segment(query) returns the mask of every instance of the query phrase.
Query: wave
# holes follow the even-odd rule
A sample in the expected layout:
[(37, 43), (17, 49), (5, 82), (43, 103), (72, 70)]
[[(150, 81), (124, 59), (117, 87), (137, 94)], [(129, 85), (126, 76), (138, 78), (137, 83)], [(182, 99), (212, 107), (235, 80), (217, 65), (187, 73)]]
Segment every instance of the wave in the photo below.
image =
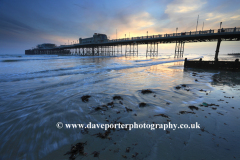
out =
[[(184, 61), (184, 59), (178, 59), (178, 60), (160, 61), (152, 61), (145, 63), (137, 63), (132, 65), (122, 66), (123, 65), (117, 66), (115, 65), (111, 67), (107, 67), (99, 69), (89, 70), (91, 71), (87, 70), (82, 71), (70, 72), (58, 73), (54, 75), (53, 74), (49, 75), (40, 75), (31, 77), (27, 77), (11, 79), (10, 80), (5, 78), (4, 79), (0, 79), (1, 82), (12, 82), (28, 80), (35, 79), (46, 78), (64, 76), (70, 75), (87, 74), (94, 74), (98, 73), (107, 72), (114, 70), (120, 70), (136, 68), (145, 67), (162, 64), (166, 63), (170, 63), (175, 62)], [(86, 65), (88, 66), (73, 67), (67, 68), (63, 68), (50, 70), (40, 71), (36, 72), (28, 73), (21, 74), (22, 76), (38, 74), (45, 73), (50, 73), (56, 71), (62, 71), (75, 70), (83, 68), (92, 68), (98, 66), (96, 65)], [(190, 59), (188, 60), (198, 59), (203, 57), (201, 56), (202, 57), (198, 57)], [(19, 74), (18, 75), (19, 77)]]

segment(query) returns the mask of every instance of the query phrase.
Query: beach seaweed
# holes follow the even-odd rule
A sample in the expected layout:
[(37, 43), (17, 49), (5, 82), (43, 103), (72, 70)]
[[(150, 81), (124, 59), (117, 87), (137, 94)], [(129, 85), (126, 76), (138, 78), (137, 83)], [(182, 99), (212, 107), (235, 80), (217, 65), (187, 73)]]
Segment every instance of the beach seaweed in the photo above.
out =
[(125, 107), (127, 111), (127, 112), (132, 111), (132, 109)]
[(84, 145), (88, 144), (87, 143), (87, 140), (85, 143), (80, 143), (82, 142), (75, 144), (77, 145), (72, 145), (70, 151), (69, 151), (63, 155), (70, 155), (69, 159), (71, 160), (75, 160), (76, 157), (79, 153), (79, 155), (83, 155), (84, 153)]
[(113, 100), (122, 100), (124, 99), (120, 96), (115, 96), (114, 95)]
[(174, 88), (179, 89), (182, 87), (178, 86)]
[(166, 118), (170, 118), (166, 115), (164, 114), (160, 114), (156, 115), (153, 116), (161, 116)]
[(85, 103), (89, 101), (89, 98), (92, 96), (86, 95), (81, 97), (83, 103), (84, 101)]
[(146, 103), (142, 102), (140, 104), (139, 102), (139, 107), (145, 107), (146, 105)]
[(192, 109), (190, 110), (195, 110), (193, 109), (197, 110), (200, 109), (198, 107), (194, 106), (188, 106), (188, 108)]
[(152, 93), (154, 92), (148, 89), (144, 90), (143, 88), (141, 92), (143, 94), (147, 94)]
[(187, 111), (179, 111), (180, 114), (187, 114), (185, 113), (197, 114), (195, 112)]

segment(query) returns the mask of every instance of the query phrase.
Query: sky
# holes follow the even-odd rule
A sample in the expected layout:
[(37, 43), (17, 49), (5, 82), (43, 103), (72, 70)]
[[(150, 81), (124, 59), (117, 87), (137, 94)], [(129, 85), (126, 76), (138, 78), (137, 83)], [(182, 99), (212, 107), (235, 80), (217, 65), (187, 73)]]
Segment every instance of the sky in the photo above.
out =
[[(0, 54), (24, 54), (26, 49), (30, 49), (38, 44), (45, 43), (52, 43), (60, 45), (75, 43), (80, 38), (86, 38), (91, 37), (95, 33), (101, 33), (106, 34), (110, 39), (121, 38), (127, 37), (142, 36), (151, 35), (171, 33), (175, 33), (177, 27), (179, 32), (196, 31), (196, 25), (198, 30), (218, 29), (222, 21), (222, 28), (229, 28), (240, 27), (240, 5), (239, 0), (50, 0), (0, 0)], [(202, 52), (215, 53), (217, 42), (203, 42), (201, 43), (187, 43), (185, 46), (185, 52), (194, 53), (204, 53)], [(236, 42), (221, 42), (220, 53), (240, 52), (240, 41)], [(175, 48), (175, 44), (161, 44), (159, 47), (159, 53), (174, 53)], [(141, 46), (140, 51), (145, 52), (147, 46)], [(198, 26), (197, 25), (198, 14), (199, 15)]]

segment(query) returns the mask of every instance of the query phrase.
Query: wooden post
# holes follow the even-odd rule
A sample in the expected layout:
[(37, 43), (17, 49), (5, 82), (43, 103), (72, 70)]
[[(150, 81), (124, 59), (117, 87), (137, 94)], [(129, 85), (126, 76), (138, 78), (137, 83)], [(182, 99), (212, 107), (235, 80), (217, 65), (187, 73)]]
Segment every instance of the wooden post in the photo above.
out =
[(221, 39), (220, 37), (218, 40), (218, 41), (215, 54), (215, 61), (218, 61), (218, 55), (220, 47)]

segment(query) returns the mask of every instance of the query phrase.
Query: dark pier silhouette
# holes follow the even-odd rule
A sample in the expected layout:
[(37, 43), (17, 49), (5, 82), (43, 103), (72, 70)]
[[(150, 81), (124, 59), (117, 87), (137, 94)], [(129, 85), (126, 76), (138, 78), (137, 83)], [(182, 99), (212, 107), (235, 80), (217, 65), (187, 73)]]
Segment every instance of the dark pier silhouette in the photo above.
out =
[[(183, 57), (185, 43), (213, 42), (217, 42), (214, 63), (210, 62), (205, 64), (202, 60), (193, 62), (185, 60), (185, 67), (189, 67), (200, 66), (205, 67), (203, 66), (207, 64), (213, 66), (220, 65), (220, 61), (218, 64), (218, 56), (220, 49), (220, 45), (222, 41), (240, 41), (240, 28), (226, 28), (211, 30), (183, 32), (180, 33), (162, 34), (146, 36), (142, 36), (127, 38), (115, 39), (109, 40), (105, 34), (100, 34), (94, 33), (93, 37), (84, 39), (80, 38), (78, 43), (70, 45), (63, 45), (57, 46), (53, 44), (47, 44), (47, 43), (40, 45), (36, 48), (29, 50), (25, 50), (25, 54), (29, 55), (36, 54), (62, 54), (69, 55), (92, 56), (118, 56), (123, 55), (128, 56), (132, 55), (134, 56), (138, 56), (138, 45), (147, 45), (146, 50), (146, 57), (151, 56), (158, 56), (158, 45), (161, 44), (172, 43), (176, 43), (175, 49), (175, 53), (174, 57)], [(123, 53), (123, 46), (125, 46), (125, 53)], [(235, 64), (235, 61), (233, 67), (238, 62), (237, 59)], [(227, 68), (225, 67), (214, 67), (217, 68)]]

